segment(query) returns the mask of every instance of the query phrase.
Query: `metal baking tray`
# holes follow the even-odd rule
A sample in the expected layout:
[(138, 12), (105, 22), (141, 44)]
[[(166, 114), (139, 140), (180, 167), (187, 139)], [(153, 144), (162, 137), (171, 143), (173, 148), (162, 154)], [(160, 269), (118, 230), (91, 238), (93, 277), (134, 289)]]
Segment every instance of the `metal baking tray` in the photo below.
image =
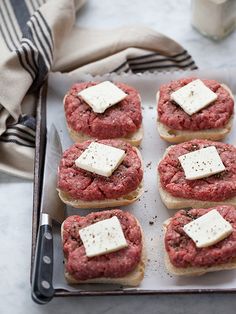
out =
[[(60, 226), (54, 224), (53, 228), (54, 240), (54, 262), (53, 285), (55, 289), (55, 296), (76, 296), (145, 294), (178, 293), (231, 292), (236, 292), (236, 270), (224, 271), (211, 273), (198, 277), (178, 278), (167, 273), (164, 264), (162, 223), (176, 212), (172, 210), (167, 210), (160, 200), (156, 178), (156, 172), (157, 164), (168, 145), (159, 138), (156, 126), (156, 106), (155, 95), (160, 85), (171, 80), (188, 76), (193, 76), (203, 78), (212, 78), (224, 83), (230, 87), (234, 94), (236, 93), (235, 69), (225, 69), (223, 70), (212, 70), (168, 73), (164, 74), (157, 73), (137, 75), (131, 74), (117, 75), (113, 74), (109, 75), (94, 77), (87, 75), (50, 74), (48, 83), (41, 88), (37, 109), (37, 119), (35, 165), (34, 195), (32, 225), (32, 252), (31, 261), (33, 265), (37, 232), (39, 221), (39, 213), (42, 184), (47, 129), (53, 121), (59, 131), (64, 150), (72, 144), (66, 129), (62, 100), (66, 92), (74, 82), (79, 82), (95, 80), (110, 80), (123, 82), (136, 88), (140, 93), (142, 101), (144, 129), (144, 139), (140, 148), (144, 161), (144, 186), (145, 192), (140, 200), (129, 206), (121, 207), (123, 210), (127, 210), (134, 214), (140, 222), (144, 231), (147, 250), (147, 265), (144, 279), (139, 287), (123, 287), (116, 285), (93, 284), (69, 285), (65, 282), (63, 268), (63, 257), (60, 236)], [(85, 215), (93, 210), (72, 209), (68, 207), (67, 215), (76, 214)], [(236, 128), (235, 123), (230, 135), (226, 138), (226, 142), (233, 144), (236, 143)]]

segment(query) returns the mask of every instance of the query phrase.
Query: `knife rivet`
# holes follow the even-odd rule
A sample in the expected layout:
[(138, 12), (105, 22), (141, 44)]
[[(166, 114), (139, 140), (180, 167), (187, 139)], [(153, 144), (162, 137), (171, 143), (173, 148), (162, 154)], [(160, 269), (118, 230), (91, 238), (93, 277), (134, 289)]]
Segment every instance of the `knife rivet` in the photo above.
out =
[(45, 255), (44, 257), (43, 255), (43, 260), (46, 264), (50, 264), (51, 262), (51, 258)]
[(47, 240), (52, 240), (52, 235), (48, 232), (46, 232), (45, 235), (44, 235)]
[(41, 284), (43, 288), (48, 289), (50, 288), (50, 285), (48, 281), (42, 281)]

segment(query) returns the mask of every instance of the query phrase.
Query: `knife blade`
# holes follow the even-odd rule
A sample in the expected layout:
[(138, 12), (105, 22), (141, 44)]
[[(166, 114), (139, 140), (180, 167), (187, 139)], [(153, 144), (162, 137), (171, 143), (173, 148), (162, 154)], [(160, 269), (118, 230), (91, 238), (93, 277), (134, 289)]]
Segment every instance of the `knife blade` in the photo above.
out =
[(54, 125), (52, 125), (50, 129), (47, 141), (46, 150), (43, 182), (41, 202), (40, 213), (40, 221), (37, 238), (32, 282), (32, 297), (35, 302), (42, 304), (49, 302), (53, 298), (54, 290), (52, 282), (53, 268), (53, 242), (52, 223), (52, 219), (60, 223), (62, 223), (65, 218), (65, 204), (60, 199), (56, 190), (57, 182), (57, 175), (58, 167), (62, 154), (62, 148), (59, 135)]

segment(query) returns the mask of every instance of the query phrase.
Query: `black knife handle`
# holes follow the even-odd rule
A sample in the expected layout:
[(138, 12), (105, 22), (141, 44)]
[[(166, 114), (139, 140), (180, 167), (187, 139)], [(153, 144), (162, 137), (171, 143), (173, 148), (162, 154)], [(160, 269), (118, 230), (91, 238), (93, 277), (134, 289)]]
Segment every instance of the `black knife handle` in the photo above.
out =
[(39, 227), (38, 236), (37, 238), (36, 249), (34, 264), (34, 268), (32, 282), (32, 298), (36, 303), (43, 304), (49, 302), (53, 298), (54, 294), (54, 289), (52, 284), (53, 270), (53, 243), (52, 228), (50, 225), (44, 224)]

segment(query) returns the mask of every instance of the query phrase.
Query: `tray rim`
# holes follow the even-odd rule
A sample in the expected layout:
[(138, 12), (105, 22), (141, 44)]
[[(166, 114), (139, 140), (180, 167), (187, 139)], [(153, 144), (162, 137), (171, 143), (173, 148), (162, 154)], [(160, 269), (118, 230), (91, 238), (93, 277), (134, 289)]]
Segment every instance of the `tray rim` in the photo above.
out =
[[(32, 224), (32, 235), (31, 258), (30, 283), (32, 284), (32, 275), (36, 244), (37, 234), (39, 223), (40, 206), (41, 198), (44, 161), (45, 157), (46, 137), (47, 133), (46, 124), (47, 118), (46, 114), (47, 98), (48, 84), (47, 80), (40, 89), (38, 97), (36, 112), (36, 136), (35, 151), (34, 174), (33, 197)], [(178, 290), (174, 289), (141, 290), (133, 288), (126, 290), (118, 289), (120, 290), (80, 290), (70, 291), (56, 287), (54, 297), (84, 296), (110, 296), (133, 295), (140, 295), (183, 294), (195, 294), (218, 293), (230, 293), (228, 294), (236, 293), (236, 287), (234, 288), (179, 288)], [(134, 76), (138, 76), (137, 74), (133, 74)]]

